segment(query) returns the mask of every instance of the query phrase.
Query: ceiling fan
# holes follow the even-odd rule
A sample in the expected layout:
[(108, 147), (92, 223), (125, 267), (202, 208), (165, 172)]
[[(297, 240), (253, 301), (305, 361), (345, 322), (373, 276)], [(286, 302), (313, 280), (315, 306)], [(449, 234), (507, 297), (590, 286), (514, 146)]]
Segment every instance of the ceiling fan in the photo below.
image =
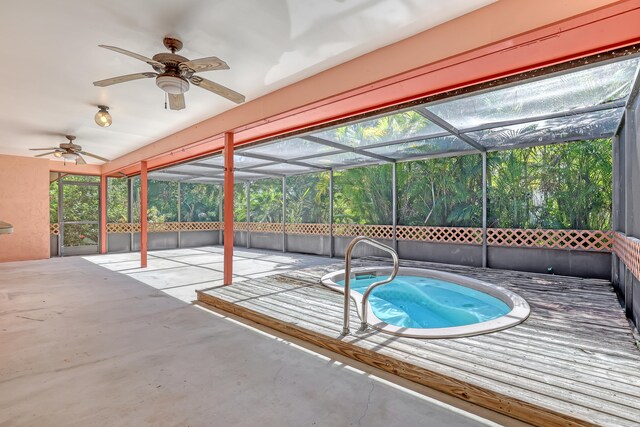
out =
[(157, 86), (167, 93), (171, 110), (180, 110), (185, 108), (185, 102), (184, 93), (189, 90), (189, 82), (195, 85), (239, 104), (245, 102), (245, 97), (241, 94), (219, 84), (194, 74), (202, 72), (229, 69), (228, 64), (216, 57), (210, 57), (192, 60), (176, 54), (182, 48), (183, 44), (179, 39), (164, 37), (163, 44), (171, 53), (159, 53), (150, 58), (117, 47), (104, 45), (99, 46), (131, 57), (147, 63), (153, 68), (156, 72), (144, 72), (120, 76), (94, 82), (95, 86), (103, 87), (144, 78), (155, 78)]
[(82, 165), (86, 164), (86, 162), (82, 155), (92, 157), (105, 162), (110, 161), (107, 159), (99, 156), (82, 150), (82, 147), (73, 142), (77, 137), (70, 135), (66, 135), (68, 142), (59, 144), (59, 147), (35, 148), (29, 149), (33, 151), (54, 150), (34, 156), (37, 157), (41, 157), (53, 154), (57, 158), (63, 158), (65, 162), (74, 160), (75, 164)]

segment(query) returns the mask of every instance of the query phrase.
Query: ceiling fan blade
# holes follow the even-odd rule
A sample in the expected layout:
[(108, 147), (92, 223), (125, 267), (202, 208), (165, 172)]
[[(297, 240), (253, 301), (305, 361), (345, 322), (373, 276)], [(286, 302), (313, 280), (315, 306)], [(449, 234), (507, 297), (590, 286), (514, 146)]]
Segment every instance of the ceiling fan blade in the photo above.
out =
[(110, 160), (107, 159), (97, 155), (87, 152), (83, 150), (80, 153), (86, 156), (92, 157), (105, 162), (109, 162)]
[(53, 154), (57, 151), (51, 151), (53, 152), (49, 152), (37, 155), (34, 157), (41, 157)]
[(152, 66), (157, 67), (164, 69), (164, 64), (161, 63), (152, 59), (139, 54), (116, 47), (112, 46), (104, 45), (98, 45), (100, 47), (120, 53), (147, 63)]
[(83, 165), (87, 164), (86, 160), (79, 154), (77, 154), (76, 160), (76, 164), (79, 165)]
[(56, 150), (60, 147), (50, 147), (46, 148), (34, 148), (28, 150), (34, 151), (51, 150)]
[(169, 101), (169, 105), (171, 110), (181, 110), (185, 108), (185, 99), (184, 94), (168, 94)]
[(193, 72), (200, 72), (217, 70), (221, 70), (230, 69), (226, 62), (216, 57), (207, 57), (193, 60), (181, 63), (179, 66), (181, 69), (186, 68), (193, 70)]
[(202, 78), (198, 76), (193, 76), (190, 80), (193, 84), (202, 88), (208, 90), (232, 101), (238, 104), (245, 102), (245, 97), (243, 95), (215, 82)]
[(156, 77), (158, 74), (151, 72), (145, 72), (141, 73), (138, 73), (120, 76), (102, 80), (94, 82), (94, 86), (103, 87), (126, 82), (139, 79)]

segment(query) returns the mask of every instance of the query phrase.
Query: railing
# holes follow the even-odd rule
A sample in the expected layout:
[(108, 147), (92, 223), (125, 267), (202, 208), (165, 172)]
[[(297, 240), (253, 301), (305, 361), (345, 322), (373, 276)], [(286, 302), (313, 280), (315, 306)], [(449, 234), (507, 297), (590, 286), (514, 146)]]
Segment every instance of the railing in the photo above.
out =
[[(603, 252), (611, 252), (613, 241), (613, 232), (600, 230), (526, 229), (516, 229), (488, 228), (487, 233), (487, 242), (489, 246), (502, 247), (515, 247), (577, 250)], [(396, 226), (396, 240), (401, 241), (416, 241), (420, 242), (474, 245), (483, 245), (482, 228), (473, 227), (405, 226)], [(347, 237), (364, 236), (376, 239), (383, 239), (392, 240), (394, 236), (393, 225), (333, 224), (333, 236), (338, 237)], [(286, 223), (284, 233), (294, 235), (306, 235), (329, 236), (331, 229), (330, 224)], [(234, 231), (265, 233), (283, 233), (282, 223), (271, 223), (235, 222)]]
[(618, 232), (614, 232), (614, 252), (618, 257), (627, 267), (632, 274), (640, 281), (640, 239), (627, 236), (625, 234)]
[[(487, 233), (487, 246), (574, 250), (603, 252), (612, 252), (614, 232), (599, 230), (523, 229), (488, 228)], [(482, 228), (474, 227), (405, 226), (397, 226), (395, 236), (397, 241), (408, 241), (472, 245), (482, 245)], [(335, 237), (347, 237), (364, 236), (376, 239), (392, 240), (394, 236), (393, 225), (332, 224), (314, 223), (287, 223), (284, 228), (284, 234), (293, 235), (330, 236), (332, 230)], [(149, 223), (149, 232), (206, 231), (222, 230), (224, 222), (168, 222), (164, 223)], [(283, 223), (234, 222), (234, 230), (244, 232), (283, 234)], [(140, 225), (136, 223), (108, 223), (106, 233), (136, 233), (140, 231)], [(51, 234), (55, 235), (59, 233), (58, 224), (52, 223), (50, 227)]]
[[(223, 222), (175, 222), (151, 223), (148, 223), (148, 232), (166, 232), (189, 231), (209, 231), (222, 230), (223, 226)], [(107, 233), (111, 234), (118, 233), (135, 233), (140, 232), (140, 223), (107, 223)]]
[(59, 235), (60, 233), (60, 227), (58, 223), (51, 223), (50, 226), (50, 234), (53, 235)]
[(489, 228), (487, 231), (487, 242), (489, 246), (523, 247), (555, 249), (567, 249), (578, 250), (611, 252), (613, 241), (613, 232), (609, 231), (593, 230), (573, 230), (551, 229), (511, 229)]
[(351, 265), (351, 254), (355, 247), (360, 243), (365, 243), (377, 248), (388, 252), (392, 255), (394, 266), (391, 274), (387, 279), (377, 282), (372, 283), (364, 294), (361, 307), (362, 311), (361, 320), (361, 329), (366, 331), (367, 325), (367, 305), (369, 296), (372, 290), (377, 287), (391, 282), (397, 275), (399, 267), (399, 260), (396, 251), (390, 247), (365, 236), (358, 236), (351, 241), (346, 250), (345, 257), (344, 301), (343, 326), (342, 334), (347, 336), (350, 332), (349, 326), (350, 320), (350, 287)]
[[(636, 277), (640, 279), (640, 240), (626, 236), (618, 232), (597, 230), (518, 229), (487, 228), (487, 245), (494, 247), (536, 248), (545, 249), (575, 250), (595, 252), (616, 253)], [(477, 245), (482, 245), (482, 229), (475, 227), (402, 226), (396, 226), (396, 237), (397, 241), (416, 241), (420, 242)], [(333, 235), (337, 237), (363, 236), (380, 239), (393, 240), (393, 225), (333, 224)], [(206, 231), (223, 230), (223, 222), (167, 222), (165, 223), (149, 223), (149, 232)], [(284, 233), (292, 235), (330, 236), (331, 225), (320, 223), (286, 223)], [(234, 230), (261, 233), (283, 233), (282, 223), (258, 223), (234, 222)], [(107, 223), (107, 233), (140, 233), (140, 223)], [(50, 223), (50, 234), (56, 236), (60, 234), (60, 227), (58, 223)]]

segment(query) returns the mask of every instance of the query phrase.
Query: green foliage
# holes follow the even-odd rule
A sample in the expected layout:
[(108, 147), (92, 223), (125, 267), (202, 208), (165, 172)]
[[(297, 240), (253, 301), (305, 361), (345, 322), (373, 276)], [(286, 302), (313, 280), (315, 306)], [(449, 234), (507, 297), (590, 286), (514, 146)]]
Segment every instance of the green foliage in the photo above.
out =
[(323, 173), (293, 176), (286, 179), (286, 192), (287, 222), (292, 223), (328, 223), (329, 219), (329, 172), (323, 172)]
[[(177, 221), (178, 208), (177, 207), (177, 182), (148, 180), (148, 193), (147, 216), (148, 222), (153, 223), (173, 222)], [(133, 222), (140, 222), (140, 181), (139, 177), (135, 177), (132, 184), (133, 195), (132, 218)]]
[(99, 221), (99, 186), (88, 186), (68, 184), (64, 183), (67, 180), (73, 179), (69, 176), (63, 178), (63, 221)]
[(64, 224), (64, 247), (74, 246), (97, 245), (99, 240), (99, 226), (96, 224)]
[(148, 185), (148, 202), (149, 214), (151, 215), (154, 210), (156, 211), (159, 218), (163, 218), (159, 221), (151, 221), (154, 222), (174, 222), (178, 221), (178, 183), (174, 181), (161, 181), (149, 180)]
[[(93, 221), (97, 222), (99, 218), (99, 187), (95, 186), (90, 186), (67, 184), (66, 181), (75, 182), (100, 182), (98, 177), (71, 175), (67, 175), (62, 177), (65, 182), (63, 185), (63, 203), (64, 241), (64, 246), (97, 245), (99, 230), (97, 224), (70, 224), (65, 222), (84, 221)], [(50, 190), (49, 194), (50, 202), (50, 221), (54, 223), (58, 223), (58, 203), (59, 181), (56, 180), (50, 183)]]
[(436, 159), (398, 164), (398, 224), (403, 225), (467, 226), (472, 227), (482, 226), (482, 164), (480, 155), (468, 155), (460, 157)]
[[(611, 204), (611, 140), (598, 140), (511, 150), (488, 154), (488, 224), (493, 227), (604, 229), (610, 228)], [(481, 155), (467, 155), (458, 157), (399, 163), (397, 167), (398, 179), (398, 223), (402, 225), (465, 226), (479, 227), (482, 223)], [(350, 169), (334, 172), (334, 222), (339, 223), (390, 224), (392, 219), (391, 188), (391, 164)], [(287, 177), (287, 222), (328, 222), (328, 195), (329, 173)], [(252, 221), (279, 222), (281, 209), (280, 180), (263, 180), (251, 184)], [(236, 220), (245, 221), (246, 193), (244, 185), (236, 186), (235, 202)]]
[(128, 223), (128, 192), (127, 188), (129, 180), (121, 178), (107, 178), (107, 221), (111, 223)]
[(136, 223), (140, 223), (140, 181), (139, 177), (131, 178), (132, 182), (132, 205), (131, 209), (132, 213), (132, 222)]
[(279, 179), (264, 179), (250, 184), (250, 201), (251, 205), (250, 222), (263, 222), (274, 223), (282, 221), (282, 181)]
[(247, 220), (247, 216), (246, 188), (245, 184), (234, 184), (234, 221), (243, 222)]
[[(595, 140), (488, 153), (488, 225), (492, 227), (535, 228), (607, 229), (611, 227), (612, 190), (612, 149), (610, 140)], [(482, 202), (481, 175), (481, 155), (471, 154), (465, 156), (398, 163), (398, 223), (402, 225), (481, 226)], [(334, 219), (335, 223), (388, 224), (392, 223), (392, 166), (387, 164), (334, 171)], [(286, 178), (287, 223), (327, 223), (329, 219), (329, 172), (295, 176)], [(218, 221), (222, 192), (221, 186), (181, 182), (180, 219), (185, 222)], [(282, 179), (265, 179), (251, 183), (251, 222), (282, 222)], [(98, 187), (66, 185), (64, 189), (64, 212), (66, 221), (98, 221)], [(149, 222), (178, 221), (178, 183), (149, 180)], [(108, 179), (108, 222), (127, 222), (127, 179)], [(65, 228), (65, 244), (87, 244), (97, 241), (97, 226), (74, 225)], [(234, 189), (234, 216), (236, 221), (245, 221), (247, 217), (246, 183), (238, 183)], [(380, 132), (380, 138), (385, 138), (397, 125), (397, 121), (378, 121), (380, 128), (361, 128), (360, 133)], [(58, 182), (54, 181), (50, 187), (50, 222), (57, 222)], [(139, 179), (133, 178), (133, 222), (139, 222)], [(76, 179), (69, 175), (66, 180)]]
[(392, 165), (386, 165), (363, 167), (334, 172), (334, 223), (379, 224), (392, 224)]
[(423, 116), (412, 110), (409, 110), (366, 121), (355, 123), (349, 125), (326, 131), (325, 137), (331, 140), (350, 146), (360, 146), (365, 141), (369, 144), (402, 139), (422, 133), (424, 134), (425, 129), (432, 128), (436, 126)]
[(49, 197), (50, 205), (50, 223), (58, 223), (58, 189), (59, 189), (57, 180), (51, 182), (50, 185)]
[(609, 229), (611, 225), (612, 193), (612, 152), (611, 141), (607, 139), (545, 146), (490, 153), (488, 159), (490, 172), (488, 186), (488, 211), (489, 227), (595, 229)]
[(205, 222), (220, 221), (219, 215), (220, 199), (222, 195), (220, 187), (216, 185), (212, 185), (191, 183), (181, 183), (180, 191), (181, 193), (181, 207), (180, 218), (182, 222)]

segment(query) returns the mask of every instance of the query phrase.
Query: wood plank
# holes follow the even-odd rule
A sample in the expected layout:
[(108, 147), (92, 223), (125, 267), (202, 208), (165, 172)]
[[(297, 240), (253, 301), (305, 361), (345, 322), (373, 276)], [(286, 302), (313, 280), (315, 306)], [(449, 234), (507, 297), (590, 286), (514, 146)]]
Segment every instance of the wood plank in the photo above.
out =
[[(302, 317), (309, 312), (308, 320), (316, 318), (323, 323), (327, 320), (328, 316), (324, 313), (316, 317), (309, 308), (330, 308), (325, 303), (332, 300), (325, 298), (313, 298), (312, 294), (301, 294), (300, 297), (290, 293), (282, 296), (280, 304), (286, 306), (290, 306), (289, 310), (302, 313)], [(518, 359), (510, 357), (504, 353), (507, 350), (515, 351), (516, 354), (524, 355), (524, 352), (511, 348), (511, 341), (508, 348), (492, 345), (493, 347), (483, 346), (483, 342), (475, 342), (472, 350), (460, 340), (442, 340), (437, 343), (446, 347), (448, 343), (455, 343), (451, 345), (466, 346), (468, 354), (473, 354), (473, 349), (482, 348), (494, 348), (495, 354), (485, 354), (485, 357), (496, 358), (503, 360), (506, 358), (510, 360), (512, 364), (517, 364)], [(598, 365), (594, 365), (589, 372), (589, 376), (584, 379), (589, 383), (597, 383), (603, 385), (610, 381), (611, 375), (610, 370), (598, 369)], [(577, 374), (573, 368), (576, 364), (572, 361), (566, 362), (560, 361), (559, 369), (555, 370), (551, 369), (553, 373), (560, 376), (567, 375), (573, 376)], [(261, 282), (258, 286), (262, 289), (279, 290), (284, 288), (265, 282)], [(615, 379), (623, 381), (628, 377), (624, 374), (621, 374)], [(637, 391), (636, 395), (640, 397), (640, 389), (633, 387), (631, 391)], [(240, 292), (243, 287), (233, 287), (236, 291)], [(253, 296), (259, 295), (260, 291), (250, 294)], [(420, 340), (414, 340), (416, 346), (420, 344)], [(330, 320), (331, 324), (335, 324), (335, 317)], [(526, 362), (530, 367), (532, 362), (528, 360)], [(334, 305), (342, 309), (340, 303)], [(268, 293), (262, 293), (266, 296), (272, 294)], [(327, 292), (325, 288), (319, 290)], [(245, 291), (250, 292), (249, 287)], [(299, 308), (306, 305), (304, 309)], [(300, 302), (305, 302), (305, 304), (300, 304)], [(313, 302), (308, 304), (311, 299)], [(490, 334), (484, 337), (490, 337)], [(547, 363), (550, 359), (545, 360)]]
[[(314, 302), (313, 307), (317, 307), (315, 306), (318, 305), (324, 308), (326, 307), (322, 304), (326, 301), (323, 299), (320, 300), (320, 302), (315, 303)], [(301, 296), (301, 298), (306, 299), (313, 299), (313, 298), (312, 294), (304, 294), (306, 295)], [(254, 283), (251, 285), (262, 286), (260, 287), (271, 286), (271, 285), (264, 283), (257, 284), (259, 283)], [(284, 298), (297, 298), (291, 294), (289, 294), (289, 295)], [(483, 337), (488, 337), (488, 338), (494, 335), (495, 334), (488, 334), (490, 335), (486, 335)], [(325, 316), (327, 315), (323, 314), (321, 316), (322, 318), (327, 317)], [(285, 305), (287, 302), (286, 300), (282, 300)], [(518, 326), (517, 329), (523, 328), (522, 327), (522, 326)], [(321, 289), (325, 292), (328, 292), (323, 288)], [(292, 309), (296, 309), (299, 307), (297, 306)], [(342, 303), (337, 303), (336, 306), (337, 306)], [(308, 307), (304, 309), (307, 311)], [(330, 299), (326, 299), (327, 302)], [(234, 288), (238, 289), (238, 287)], [(321, 298), (325, 298), (327, 297), (323, 297)], [(455, 341), (457, 340), (453, 340), (451, 341)], [(277, 285), (276, 288), (278, 288)], [(255, 295), (257, 294), (252, 294)], [(341, 306), (340, 309), (341, 311)], [(416, 341), (419, 342), (421, 341)], [(440, 341), (443, 342), (445, 341)]]
[[(567, 371), (564, 379), (562, 370), (551, 370), (536, 372), (523, 365), (515, 368), (501, 360), (496, 360), (493, 366), (487, 365), (487, 361), (491, 359), (491, 353), (486, 353), (471, 366), (465, 361), (478, 353), (478, 348), (469, 348), (455, 358), (455, 353), (459, 351), (456, 347), (460, 347), (459, 340), (437, 340), (441, 347), (448, 343), (452, 343), (445, 353), (439, 352), (433, 354), (433, 349), (427, 350), (431, 356), (426, 359), (438, 362), (440, 366), (462, 369), (466, 372), (478, 374), (482, 365), (494, 370), (493, 375), (484, 371), (484, 377), (505, 382), (509, 379), (508, 374), (521, 377), (520, 382), (529, 382), (529, 389), (534, 390), (546, 387), (551, 383), (558, 387), (557, 391), (550, 393), (557, 399), (563, 400), (566, 396), (574, 393), (572, 399), (574, 403), (587, 402), (585, 407), (589, 407), (589, 396), (609, 401), (609, 409), (619, 411), (630, 412), (636, 417), (640, 417), (640, 412), (634, 408), (636, 398), (626, 395), (625, 391), (632, 395), (637, 389), (623, 390), (618, 386), (614, 394), (607, 389), (594, 387), (595, 384), (610, 383), (609, 378), (601, 378), (593, 382), (589, 376), (583, 376), (583, 380), (588, 383), (575, 384), (575, 375), (580, 376), (581, 372), (570, 369), (570, 365), (563, 368)], [(294, 292), (303, 290), (307, 292), (296, 297), (291, 293), (287, 295), (283, 295), (279, 287), (265, 282), (252, 283), (251, 288), (260, 288), (265, 289), (264, 295), (270, 297), (269, 302), (276, 302), (278, 307), (284, 307), (284, 311), (280, 311), (266, 303), (258, 303), (253, 300), (253, 293), (247, 291), (252, 297), (252, 306), (260, 309), (262, 313), (266, 313), (302, 327), (316, 319), (321, 319), (320, 323), (314, 324), (316, 332), (318, 327), (331, 328), (325, 334), (338, 334), (335, 320), (336, 316), (331, 316), (335, 321), (331, 322), (323, 321), (322, 316), (312, 316), (304, 310), (316, 308), (318, 304), (313, 301), (314, 295), (307, 293), (312, 290), (307, 287), (303, 289), (290, 289)], [(235, 286), (235, 293), (241, 293), (247, 286)], [(390, 346), (396, 348), (401, 346), (400, 341), (394, 341)], [(535, 385), (537, 378), (545, 378), (545, 382)], [(499, 353), (501, 355), (510, 350), (504, 347)], [(411, 348), (402, 349), (407, 354), (411, 353)], [(424, 343), (428, 341), (413, 340), (414, 343)], [(605, 412), (602, 407), (598, 407), (596, 401), (596, 409)], [(272, 295), (277, 295), (277, 299), (273, 299)], [(451, 360), (451, 364), (447, 364), (447, 360)], [(574, 379), (568, 383), (566, 379)], [(332, 297), (338, 294), (330, 293)], [(587, 395), (583, 397), (577, 396), (583, 394)], [(279, 291), (273, 293), (274, 288)], [(617, 404), (619, 399), (622, 404)], [(322, 290), (326, 294), (327, 290)], [(419, 355), (424, 358), (424, 354)]]
[(198, 291), (198, 301), (258, 323), (292, 336), (333, 351), (342, 355), (367, 364), (442, 392), (452, 395), (495, 411), (535, 425), (560, 426), (594, 426), (598, 425), (568, 415), (545, 409), (529, 403), (479, 387), (471, 385), (403, 361), (385, 356), (380, 354), (334, 338), (320, 335), (297, 326), (223, 300)]
[[(473, 402), (529, 422), (543, 422), (538, 412), (552, 414), (551, 419), (544, 418), (544, 425), (565, 425), (569, 422), (626, 425), (639, 425), (640, 411), (636, 403), (640, 388), (640, 356), (627, 322), (609, 283), (595, 279), (583, 279), (409, 261), (401, 261), (403, 265), (447, 271), (498, 284), (521, 294), (532, 305), (532, 313), (527, 322), (507, 330), (479, 336), (445, 340), (422, 340), (393, 336), (375, 331), (341, 338), (342, 295), (319, 285), (319, 279), (324, 273), (342, 268), (341, 264), (314, 267), (259, 279), (252, 279), (230, 287), (215, 288), (198, 294), (199, 299), (244, 317), (253, 316), (271, 324), (282, 324), (277, 329), (285, 333), (289, 330), (303, 337), (327, 344), (329, 349), (371, 361), (372, 366), (387, 366), (389, 372), (402, 372), (405, 377), (459, 397), (470, 390)], [(380, 266), (380, 260), (368, 258), (355, 261), (360, 266)], [(352, 308), (352, 322), (359, 326), (359, 320)], [(441, 389), (431, 383), (444, 383)]]

